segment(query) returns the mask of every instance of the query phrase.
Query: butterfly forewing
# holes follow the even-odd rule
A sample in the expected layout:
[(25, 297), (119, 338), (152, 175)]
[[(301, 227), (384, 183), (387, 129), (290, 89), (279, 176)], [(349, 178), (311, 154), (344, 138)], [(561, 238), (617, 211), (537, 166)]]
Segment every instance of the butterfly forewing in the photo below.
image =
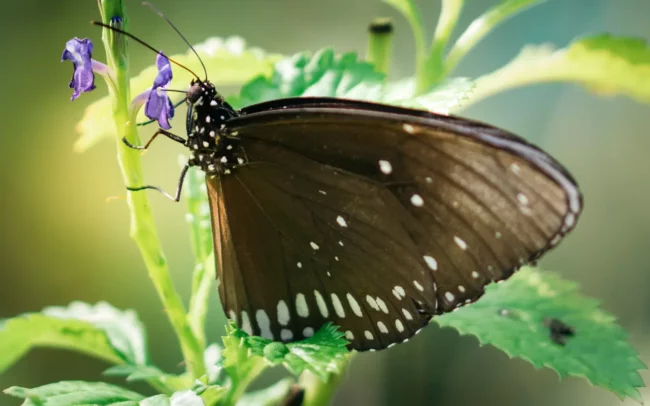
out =
[(433, 316), (480, 298), (487, 283), (505, 279), (523, 264), (532, 261), (561, 239), (573, 226), (581, 208), (581, 198), (574, 181), (553, 158), (519, 138), (489, 126), (467, 120), (372, 104), (328, 99), (288, 99), (245, 108), (242, 116), (228, 121), (226, 131), (239, 140), (247, 161), (227, 175), (208, 179), (215, 224), (215, 242), (220, 264), (222, 302), (228, 314), (243, 328), (269, 338), (288, 341), (307, 337), (328, 320), (342, 327), (354, 349), (379, 349), (410, 337)]

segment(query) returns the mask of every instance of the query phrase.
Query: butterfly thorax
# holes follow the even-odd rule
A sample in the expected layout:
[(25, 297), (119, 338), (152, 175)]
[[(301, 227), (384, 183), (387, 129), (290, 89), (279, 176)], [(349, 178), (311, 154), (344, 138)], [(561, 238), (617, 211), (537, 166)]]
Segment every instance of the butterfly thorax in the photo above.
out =
[(217, 91), (212, 83), (208, 81), (193, 81), (187, 94), (188, 112), (186, 123), (188, 136), (187, 145), (191, 151), (189, 165), (198, 166), (208, 175), (226, 175), (231, 173), (236, 167), (245, 163), (245, 155), (239, 144), (236, 133), (229, 132), (226, 125), (227, 121), (238, 114), (224, 99)]

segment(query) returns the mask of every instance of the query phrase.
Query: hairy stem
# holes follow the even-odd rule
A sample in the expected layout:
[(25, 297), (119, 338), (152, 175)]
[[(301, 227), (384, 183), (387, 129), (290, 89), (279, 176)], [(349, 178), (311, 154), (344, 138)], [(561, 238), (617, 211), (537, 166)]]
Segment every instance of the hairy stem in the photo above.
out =
[(351, 353), (346, 356), (344, 360), (339, 362), (339, 372), (335, 374), (331, 374), (326, 382), (323, 381), (309, 371), (304, 371), (300, 378), (300, 386), (304, 388), (305, 392), (303, 406), (326, 406), (330, 404), (336, 390), (341, 383), (355, 354)]
[[(150, 277), (163, 304), (167, 315), (178, 338), (187, 368), (195, 379), (205, 374), (203, 351), (187, 321), (185, 308), (180, 297), (174, 288), (167, 264), (157, 232), (152, 212), (146, 194), (141, 192), (128, 192), (127, 201), (130, 212), (131, 229), (130, 233), (141, 253)], [(136, 123), (130, 120), (129, 109), (130, 100), (129, 69), (126, 38), (105, 28), (103, 32), (103, 39), (107, 53), (108, 64), (116, 74), (116, 86), (111, 89), (113, 116), (116, 126), (118, 161), (125, 184), (131, 186), (139, 186), (143, 184), (142, 170), (139, 152), (127, 148), (121, 141), (124, 136), (133, 143), (138, 141)], [(103, 22), (124, 29), (127, 23), (122, 0), (104, 0), (99, 3)]]

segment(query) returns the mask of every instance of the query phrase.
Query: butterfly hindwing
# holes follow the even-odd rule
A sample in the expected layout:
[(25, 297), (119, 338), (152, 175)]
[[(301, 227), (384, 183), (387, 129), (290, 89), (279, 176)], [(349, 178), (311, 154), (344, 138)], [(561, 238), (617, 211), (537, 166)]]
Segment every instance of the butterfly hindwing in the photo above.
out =
[(227, 175), (207, 179), (214, 216), (216, 249), (219, 259), (222, 303), (229, 316), (252, 333), (283, 341), (303, 339), (329, 320), (340, 326), (356, 350), (379, 349), (410, 337), (434, 316), (480, 298), (487, 283), (504, 279), (523, 264), (532, 261), (561, 239), (573, 226), (581, 208), (581, 198), (574, 181), (553, 158), (519, 138), (490, 126), (467, 120), (372, 104), (326, 99), (290, 99), (261, 104), (242, 110), (243, 116), (229, 120), (226, 127), (245, 152), (247, 161)]

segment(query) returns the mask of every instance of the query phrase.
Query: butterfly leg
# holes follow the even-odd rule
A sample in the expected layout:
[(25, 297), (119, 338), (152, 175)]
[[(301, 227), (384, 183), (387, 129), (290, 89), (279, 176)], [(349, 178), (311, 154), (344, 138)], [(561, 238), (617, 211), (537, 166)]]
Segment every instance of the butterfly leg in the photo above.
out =
[(186, 163), (181, 172), (181, 173), (175, 195), (173, 196), (165, 191), (160, 187), (148, 185), (139, 187), (128, 187), (127, 185), (127, 190), (132, 191), (139, 191), (149, 189), (155, 190), (159, 192), (169, 199), (179, 203), (185, 177), (190, 167), (190, 165)]
[(167, 131), (163, 129), (158, 129), (148, 141), (145, 145), (141, 146), (134, 145), (129, 142), (126, 137), (122, 138), (122, 142), (130, 148), (138, 150), (146, 150), (156, 137), (161, 134), (171, 139), (184, 145), (186, 145), (186, 140), (181, 137)]

